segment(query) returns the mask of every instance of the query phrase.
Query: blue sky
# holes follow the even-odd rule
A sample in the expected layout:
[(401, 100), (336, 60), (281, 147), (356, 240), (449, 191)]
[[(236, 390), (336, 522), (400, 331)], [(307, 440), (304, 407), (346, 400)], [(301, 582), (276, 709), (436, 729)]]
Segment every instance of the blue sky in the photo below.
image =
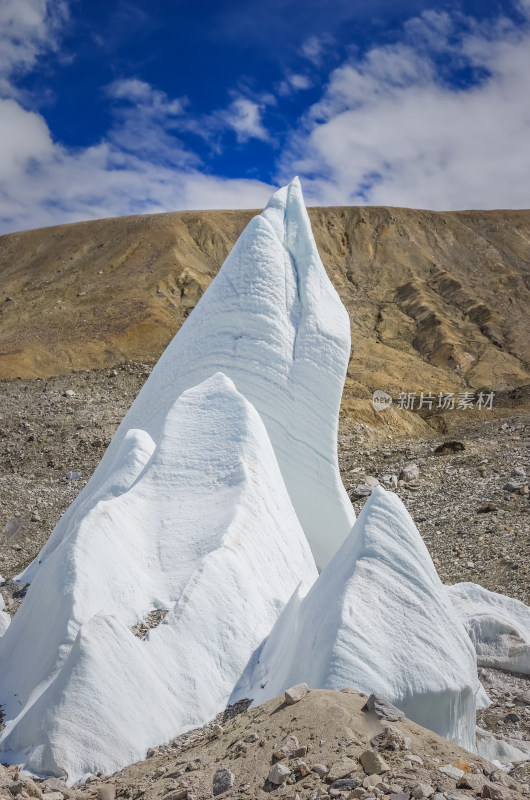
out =
[(530, 165), (530, 0), (431, 2), (420, 0), (306, 0), (231, 1), (169, 0), (1, 0), (0, 15), (0, 232), (100, 217), (189, 208), (260, 207), (276, 186), (299, 173), (308, 203), (397, 205), (437, 209), (529, 207)]

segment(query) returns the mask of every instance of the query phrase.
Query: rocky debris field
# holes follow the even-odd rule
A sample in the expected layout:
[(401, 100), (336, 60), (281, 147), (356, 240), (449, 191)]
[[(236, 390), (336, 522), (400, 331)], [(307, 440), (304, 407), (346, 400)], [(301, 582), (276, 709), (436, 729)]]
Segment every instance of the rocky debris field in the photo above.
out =
[[(475, 424), (471, 411), (468, 424), (446, 436), (422, 440), (374, 439), (374, 432), (364, 425), (353, 426), (348, 419), (342, 420), (339, 438), (339, 461), (343, 479), (357, 513), (377, 481), (398, 493), (412, 515), (432, 555), (442, 580), (447, 583), (469, 580), (530, 603), (530, 545), (528, 539), (530, 501), (528, 482), (530, 475), (530, 415), (521, 413)], [(44, 380), (7, 379), (0, 381), (0, 573), (6, 580), (19, 573), (37, 554), (65, 509), (87, 482), (123, 416), (151, 371), (151, 366), (131, 362), (111, 369), (77, 372)], [(11, 614), (19, 606), (23, 588), (9, 583), (1, 587)]]
[(146, 760), (132, 765), (112, 776), (89, 776), (84, 786), (67, 788), (65, 781), (57, 779), (36, 780), (20, 774), (15, 767), (0, 768), (0, 797), (7, 799), (32, 797), (44, 800), (114, 800), (118, 798), (150, 800), (202, 800), (208, 798), (243, 800), (270, 796), (290, 800), (424, 800), (462, 800), (479, 797), (494, 800), (515, 800), (529, 795), (528, 784), (405, 718), (389, 704), (376, 704), (376, 713), (365, 710), (368, 698), (349, 689), (338, 691), (318, 690), (306, 692), (295, 704), (287, 704), (283, 696), (252, 709), (244, 701), (204, 728), (184, 734), (168, 744), (148, 751)]
[(490, 590), (509, 595), (530, 605), (530, 544), (529, 540), (530, 506), (529, 482), (530, 472), (530, 415), (523, 414), (464, 427), (450, 436), (417, 441), (400, 441), (365, 449), (360, 435), (342, 433), (339, 438), (339, 459), (342, 477), (357, 513), (377, 482), (398, 493), (414, 520), (430, 552), (442, 580), (448, 584), (466, 581), (478, 583)]

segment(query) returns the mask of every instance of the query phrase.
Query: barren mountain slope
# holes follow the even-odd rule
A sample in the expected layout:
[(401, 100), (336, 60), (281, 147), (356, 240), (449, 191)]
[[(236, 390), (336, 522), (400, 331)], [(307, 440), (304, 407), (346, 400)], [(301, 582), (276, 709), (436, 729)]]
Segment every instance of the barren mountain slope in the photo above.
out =
[[(372, 424), (375, 413), (367, 401), (374, 389), (384, 389), (396, 397), (399, 392), (455, 392), (485, 387), (512, 388), (530, 383), (528, 312), (530, 305), (530, 211), (435, 212), (379, 207), (309, 208), (313, 229), (324, 264), (351, 316), (353, 350), (344, 399), (345, 415)], [(0, 377), (44, 377), (128, 361), (154, 362), (214, 277), (241, 231), (255, 211), (174, 212), (170, 213), (100, 220), (0, 236)], [(384, 422), (407, 433), (419, 432), (424, 423), (392, 406)]]

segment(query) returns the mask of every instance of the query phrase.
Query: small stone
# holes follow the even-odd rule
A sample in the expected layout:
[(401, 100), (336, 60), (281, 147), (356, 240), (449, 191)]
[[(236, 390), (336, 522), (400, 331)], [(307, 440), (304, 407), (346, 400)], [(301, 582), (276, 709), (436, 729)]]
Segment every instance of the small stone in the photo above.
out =
[(479, 774), (466, 774), (458, 780), (457, 784), (457, 788), (471, 789), (477, 794), (481, 792), (486, 783), (484, 776)]
[(404, 760), (410, 762), (418, 764), (419, 766), (423, 766), (423, 761), (419, 756), (412, 754), (408, 754), (404, 756)]
[(348, 757), (343, 757), (332, 765), (327, 774), (327, 782), (332, 783), (339, 779), (349, 777), (354, 770), (358, 769), (357, 761)]
[(352, 777), (335, 780), (328, 788), (328, 792), (335, 791), (341, 792), (352, 791), (360, 785), (360, 782), (357, 778)]
[[(369, 792), (363, 787), (358, 787), (351, 792), (348, 796), (348, 800), (363, 800), (363, 798), (369, 797)], [(409, 800), (408, 795), (406, 800)]]
[(13, 782), (9, 787), (9, 789), (10, 793), (14, 796), (16, 796), (20, 794), (24, 791), (24, 784), (21, 782)]
[(306, 756), (308, 751), (307, 746), (302, 746), (293, 750), (290, 757), (293, 758), (302, 758)]
[(171, 791), (165, 795), (164, 794), (163, 800), (185, 800), (188, 795), (188, 791), (187, 787), (181, 787)]
[(215, 737), (219, 737), (223, 735), (224, 731), (221, 725), (217, 724), (214, 724), (212, 729), (212, 733)]
[(511, 723), (519, 722), (521, 718), (518, 714), (514, 712), (510, 712), (504, 718), (506, 722), (513, 722)]
[(443, 443), (434, 449), (434, 453), (438, 455), (448, 455), (452, 453), (460, 452), (465, 450), (465, 446), (463, 442), (455, 440), (450, 440)]
[(365, 777), (362, 784), (365, 789), (370, 790), (377, 789), (382, 792), (385, 785), (380, 776), (376, 774), (372, 774)]
[(405, 737), (401, 731), (393, 726), (389, 725), (385, 725), (381, 733), (378, 734), (371, 739), (371, 746), (384, 749), (390, 749), (395, 751), (408, 749), (411, 745), (411, 741), (409, 737)]
[(309, 692), (309, 688), (306, 683), (301, 683), (296, 685), (285, 691), (284, 698), (284, 703), (288, 705), (294, 704), (298, 702)]
[(352, 489), (350, 494), (359, 497), (365, 497), (370, 496), (373, 490), (373, 487), (371, 487), (366, 484), (359, 484)]
[(360, 754), (359, 759), (366, 774), (371, 775), (375, 774), (378, 775), (389, 770), (389, 767), (380, 754), (372, 750), (365, 750)]
[(498, 506), (494, 503), (493, 502), (489, 502), (484, 504), (477, 509), (477, 513), (489, 513), (494, 512), (498, 510)]
[(50, 792), (46, 792), (43, 796), (44, 800), (65, 800), (66, 795), (61, 792), (57, 791), (54, 791)]
[(281, 763), (276, 763), (271, 770), (267, 778), (268, 781), (276, 785), (280, 785), (286, 781), (291, 774), (291, 770)]
[(79, 297), (86, 296), (86, 291), (81, 291), (77, 293), (78, 298)]
[(282, 739), (273, 752), (274, 757), (280, 760), (292, 757), (294, 753), (294, 751), (299, 749), (299, 741), (297, 737), (291, 734), (288, 734)]
[(316, 764), (312, 766), (312, 771), (316, 773), (320, 778), (323, 778), (328, 774), (329, 770), (325, 765), (320, 764)]
[(97, 795), (98, 800), (115, 800), (116, 796), (116, 788), (113, 786), (103, 786), (99, 787)]
[(501, 787), (496, 784), (489, 783), (483, 786), (481, 794), (482, 798), (488, 798), (491, 800), (506, 800), (510, 797), (510, 793), (505, 787)]
[(67, 482), (75, 480), (78, 480), (82, 478), (82, 473), (78, 471), (71, 471), (66, 473), (65, 478)]
[(67, 790), (66, 785), (63, 781), (57, 778), (48, 778), (41, 784), (44, 794), (50, 794), (53, 792), (61, 792), (65, 797), (69, 797), (69, 790)]
[(430, 784), (423, 782), (424, 783), (419, 783), (414, 786), (411, 791), (412, 797), (416, 800), (422, 800), (431, 797), (434, 793), (434, 789)]
[(397, 721), (405, 718), (405, 716), (403, 712), (393, 705), (385, 698), (380, 695), (375, 694), (371, 694), (362, 709), (363, 712), (370, 712), (374, 714), (378, 717), (390, 721)]
[(401, 470), (399, 477), (399, 479), (408, 482), (413, 482), (417, 481), (420, 475), (420, 471), (418, 465), (415, 463), (409, 463), (404, 466)]
[(234, 774), (226, 768), (219, 768), (215, 773), (213, 777), (213, 794), (216, 796), (223, 793), (233, 786), (235, 778)]
[(296, 758), (291, 764), (291, 770), (299, 773), (302, 778), (306, 777), (310, 774), (310, 770), (305, 761), (300, 758)]
[(522, 482), (516, 481), (510, 481), (505, 484), (504, 489), (505, 491), (512, 492), (517, 492), (522, 488), (523, 484)]
[(451, 779), (458, 780), (463, 777), (465, 773), (464, 770), (458, 768), (450, 764), (442, 766), (438, 768), (438, 771)]
[(244, 742), (249, 743), (253, 743), (259, 740), (259, 735), (255, 732), (251, 732), (245, 737)]
[(23, 781), (24, 790), (29, 797), (39, 798), (39, 800), (44, 796), (41, 789), (31, 778), (25, 777)]
[(409, 800), (411, 794), (402, 792), (395, 793), (395, 792), (390, 794), (388, 800)]

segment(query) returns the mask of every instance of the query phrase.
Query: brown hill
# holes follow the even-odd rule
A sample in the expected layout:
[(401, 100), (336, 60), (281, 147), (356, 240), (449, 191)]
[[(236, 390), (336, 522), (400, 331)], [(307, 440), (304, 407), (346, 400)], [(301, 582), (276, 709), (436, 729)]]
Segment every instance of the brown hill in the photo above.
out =
[[(328, 272), (351, 316), (353, 350), (343, 403), (345, 415), (370, 424), (381, 422), (382, 412), (374, 412), (369, 401), (374, 389), (384, 389), (397, 398), (398, 392), (463, 392), (489, 387), (499, 391), (530, 384), (528, 309), (530, 305), (530, 211), (489, 211), (441, 212), (372, 207), (309, 208), (316, 241)], [(190, 312), (218, 270), (254, 211), (214, 211), (169, 213), (93, 221), (0, 236), (0, 377), (46, 377), (128, 361), (154, 362)], [(425, 422), (396, 408), (394, 404), (383, 419), (404, 433), (418, 432)]]

